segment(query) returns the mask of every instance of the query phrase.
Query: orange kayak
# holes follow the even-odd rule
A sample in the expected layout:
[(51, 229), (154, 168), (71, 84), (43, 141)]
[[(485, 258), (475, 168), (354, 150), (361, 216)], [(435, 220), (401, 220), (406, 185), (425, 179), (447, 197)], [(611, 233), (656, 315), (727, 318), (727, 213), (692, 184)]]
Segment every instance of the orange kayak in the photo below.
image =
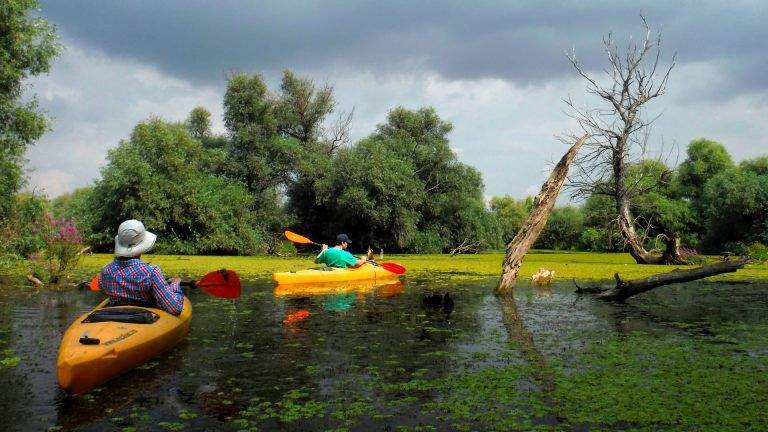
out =
[(188, 332), (191, 321), (192, 309), (190, 301), (185, 297), (183, 310), (179, 316), (174, 316), (161, 309), (132, 306), (107, 307), (108, 300), (104, 300), (93, 310), (79, 317), (65, 332), (59, 350), (57, 365), (59, 385), (66, 392), (72, 394), (81, 394), (153, 358), (174, 346), (182, 340)]

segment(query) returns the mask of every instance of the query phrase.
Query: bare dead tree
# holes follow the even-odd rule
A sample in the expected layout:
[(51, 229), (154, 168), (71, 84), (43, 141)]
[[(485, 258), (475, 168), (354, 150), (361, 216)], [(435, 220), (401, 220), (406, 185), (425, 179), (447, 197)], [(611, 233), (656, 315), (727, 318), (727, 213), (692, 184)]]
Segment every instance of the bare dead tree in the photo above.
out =
[(572, 51), (568, 57), (578, 74), (587, 81), (587, 93), (598, 96), (604, 104), (596, 108), (579, 108), (570, 98), (565, 101), (583, 132), (592, 137), (584, 146), (584, 150), (574, 163), (575, 172), (571, 175), (569, 186), (577, 198), (598, 194), (610, 196), (615, 200), (618, 225), (633, 257), (639, 264), (662, 263), (684, 263), (679, 251), (679, 238), (676, 233), (665, 233), (666, 250), (660, 255), (655, 255), (645, 249), (644, 243), (636, 229), (637, 220), (633, 217), (630, 207), (633, 200), (654, 187), (647, 177), (629, 180), (629, 168), (648, 157), (648, 142), (652, 124), (657, 117), (648, 119), (644, 111), (648, 103), (665, 94), (670, 74), (675, 64), (675, 55), (667, 66), (661, 64), (661, 32), (653, 35), (645, 17), (640, 16), (646, 33), (640, 43), (630, 42), (622, 53), (610, 34), (603, 39), (603, 47), (609, 62), (609, 68), (604, 70), (605, 78), (598, 79), (588, 73)]

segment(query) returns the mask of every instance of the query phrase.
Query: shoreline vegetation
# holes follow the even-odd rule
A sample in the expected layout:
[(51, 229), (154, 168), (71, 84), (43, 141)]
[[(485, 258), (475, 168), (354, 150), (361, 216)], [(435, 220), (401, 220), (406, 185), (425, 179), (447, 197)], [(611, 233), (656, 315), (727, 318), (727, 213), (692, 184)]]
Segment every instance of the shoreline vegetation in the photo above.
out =
[[(694, 268), (698, 265), (678, 266), (636, 264), (629, 253), (609, 253), (533, 250), (527, 254), (520, 271), (520, 280), (530, 282), (530, 276), (541, 268), (555, 271), (555, 281), (576, 281), (596, 282), (613, 280), (613, 275), (618, 272), (621, 277), (627, 279), (642, 278), (680, 268)], [(217, 268), (229, 268), (237, 271), (244, 280), (269, 279), (275, 271), (292, 271), (316, 267), (312, 260), (312, 254), (301, 254), (289, 257), (263, 256), (199, 256), (150, 254), (143, 257), (148, 261), (159, 265), (167, 276), (197, 277)], [(502, 251), (452, 256), (445, 254), (428, 255), (412, 254), (400, 254), (386, 255), (386, 260), (399, 262), (408, 269), (406, 278), (426, 278), (433, 277), (469, 280), (499, 277), (504, 256)], [(739, 271), (704, 279), (708, 281), (733, 282), (747, 282), (768, 281), (768, 264), (756, 262), (748, 265)], [(71, 280), (75, 282), (88, 279), (112, 259), (112, 254), (90, 254), (82, 256)], [(21, 278), (26, 274), (27, 264), (24, 260), (0, 270), (0, 276)], [(716, 262), (720, 257), (708, 256), (706, 262)]]

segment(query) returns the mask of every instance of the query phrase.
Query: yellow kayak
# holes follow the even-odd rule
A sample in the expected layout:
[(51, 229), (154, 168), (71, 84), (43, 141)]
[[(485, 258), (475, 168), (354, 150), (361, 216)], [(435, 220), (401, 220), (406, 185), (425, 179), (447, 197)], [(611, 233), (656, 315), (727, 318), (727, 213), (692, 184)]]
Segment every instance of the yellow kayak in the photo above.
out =
[(398, 279), (390, 279), (376, 283), (372, 281), (330, 282), (302, 284), (281, 284), (276, 286), (273, 294), (277, 297), (306, 297), (346, 293), (367, 294), (374, 291), (381, 297), (393, 297), (404, 292), (404, 283)]
[(190, 301), (185, 297), (183, 310), (178, 317), (170, 314), (161, 309), (130, 306), (106, 307), (109, 300), (105, 300), (93, 310), (79, 317), (65, 332), (60, 346), (57, 363), (59, 385), (66, 392), (72, 394), (81, 394), (151, 359), (180, 342), (188, 332), (191, 321), (192, 309)]
[(311, 269), (292, 272), (279, 272), (273, 274), (273, 280), (278, 284), (297, 284), (339, 282), (361, 280), (367, 280), (380, 281), (394, 279), (398, 277), (398, 275), (381, 267), (370, 264), (365, 264), (358, 268), (345, 268)]

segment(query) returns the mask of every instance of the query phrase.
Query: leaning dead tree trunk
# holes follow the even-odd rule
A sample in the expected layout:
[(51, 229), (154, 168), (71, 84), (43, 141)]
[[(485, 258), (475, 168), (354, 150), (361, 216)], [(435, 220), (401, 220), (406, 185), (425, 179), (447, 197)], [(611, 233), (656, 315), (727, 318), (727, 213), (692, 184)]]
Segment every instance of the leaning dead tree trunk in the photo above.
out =
[(570, 165), (578, 151), (589, 136), (585, 135), (576, 141), (561, 159), (554, 168), (548, 179), (543, 185), (539, 193), (534, 200), (534, 206), (521, 228), (513, 239), (506, 247), (506, 255), (503, 265), (501, 279), (495, 291), (500, 294), (509, 293), (515, 285), (522, 260), (527, 252), (534, 243), (545, 226), (550, 213), (555, 204), (558, 195), (567, 177)]
[(661, 286), (678, 283), (688, 282), (724, 273), (734, 272), (750, 262), (749, 258), (743, 258), (733, 261), (728, 260), (687, 270), (676, 269), (670, 272), (658, 274), (642, 279), (627, 281), (621, 279), (617, 272), (614, 276), (616, 281), (615, 286), (597, 287), (577, 287), (577, 292), (584, 293), (598, 293), (597, 298), (604, 300), (623, 301), (630, 297), (646, 292)]

